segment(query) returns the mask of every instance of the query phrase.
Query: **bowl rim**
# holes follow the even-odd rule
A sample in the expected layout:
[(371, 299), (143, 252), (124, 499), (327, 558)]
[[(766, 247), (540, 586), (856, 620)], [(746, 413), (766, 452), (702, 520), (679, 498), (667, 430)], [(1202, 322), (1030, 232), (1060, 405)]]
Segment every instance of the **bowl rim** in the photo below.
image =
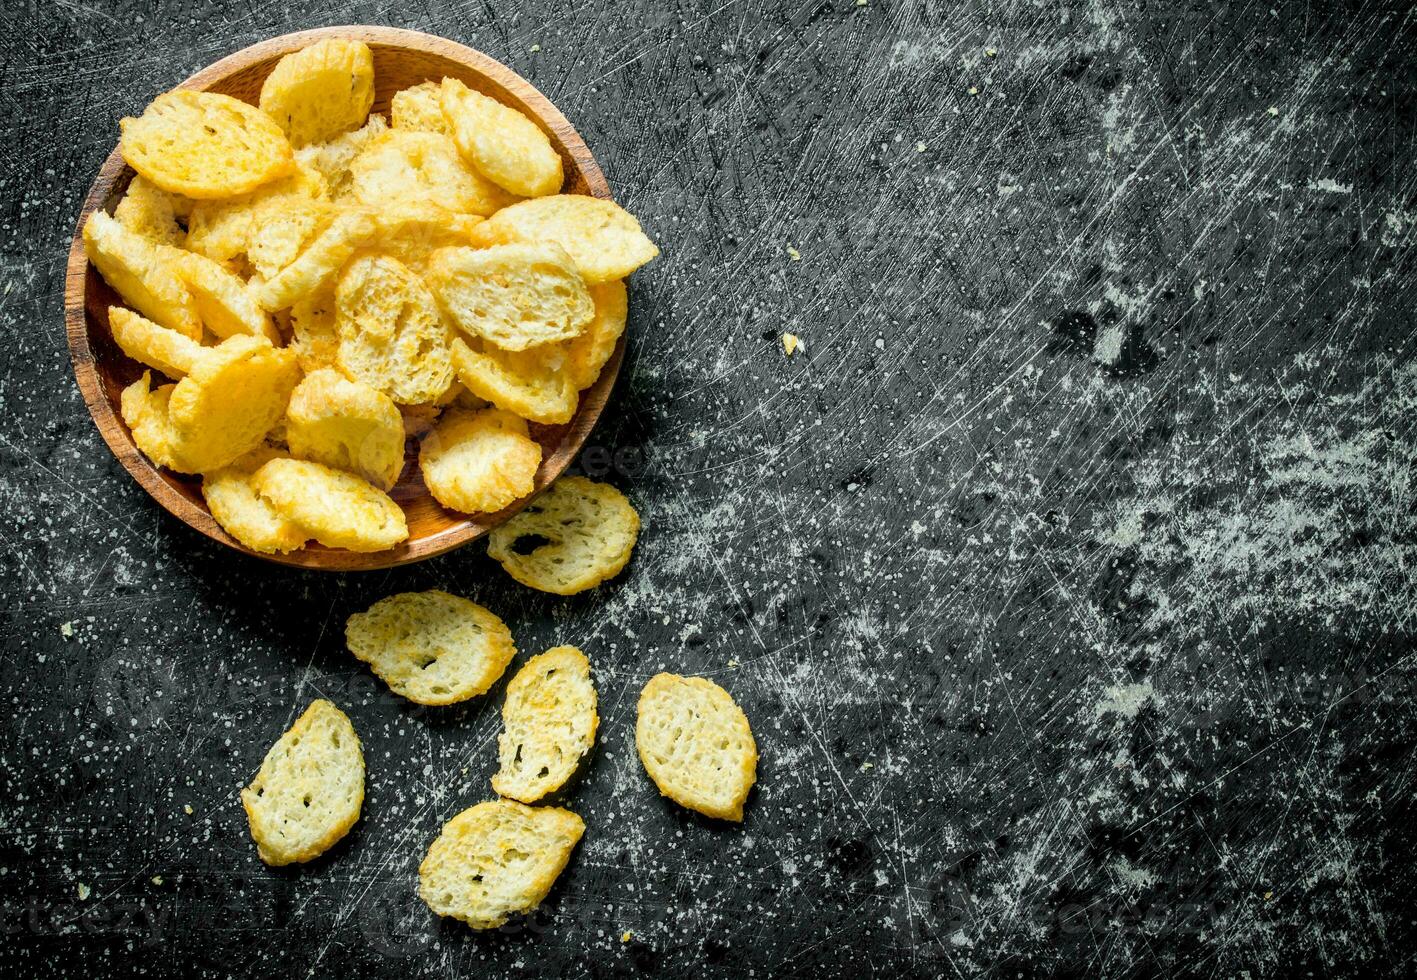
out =
[[(65, 281), (65, 324), (72, 365), (81, 395), (104, 442), (125, 470), (169, 513), (208, 538), (246, 555), (286, 566), (329, 571), (381, 570), (435, 557), (483, 537), (530, 502), (561, 475), (576, 457), (602, 413), (624, 357), (626, 335), (622, 335), (596, 382), (582, 392), (575, 417), (537, 472), (545, 478), (534, 491), (483, 523), (468, 517), (435, 533), (375, 553), (307, 546), (285, 554), (264, 554), (247, 547), (226, 533), (207, 509), (175, 490), (135, 445), (130, 432), (106, 396), (89, 339), (89, 319), (85, 301), (89, 266), (81, 232), (91, 213), (102, 207), (129, 170), (116, 144), (100, 167), (79, 211), (69, 253)], [(346, 38), (438, 55), (463, 64), (502, 87), (534, 111), (532, 119), (551, 129), (574, 163), (592, 196), (611, 200), (609, 184), (582, 138), (555, 105), (529, 82), (502, 63), (481, 52), (445, 38), (416, 31), (376, 25), (342, 25), (282, 34), (238, 50), (191, 74), (174, 88), (200, 90), (256, 63), (277, 58), (327, 38)]]

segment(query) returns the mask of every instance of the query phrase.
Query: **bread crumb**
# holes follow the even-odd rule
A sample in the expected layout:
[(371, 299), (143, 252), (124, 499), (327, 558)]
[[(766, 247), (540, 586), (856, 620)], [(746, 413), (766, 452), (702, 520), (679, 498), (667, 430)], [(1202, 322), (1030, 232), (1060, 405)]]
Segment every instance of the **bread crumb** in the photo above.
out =
[(922, 153), (926, 152), (927, 148), (927, 144), (922, 141), (917, 141), (915, 148), (918, 153)]
[(968, 95), (974, 96), (978, 94), (980, 90), (975, 86), (970, 86), (968, 90)]
[(90, 887), (86, 884), (81, 882), (77, 886), (77, 893), (80, 900), (85, 901), (90, 897), (91, 891)]
[(986, 57), (992, 58), (997, 56), (997, 49), (990, 47), (985, 50)]
[(189, 804), (185, 804), (183, 808), (184, 812), (188, 815), (192, 815), (194, 812), (193, 807)]
[(730, 668), (736, 668), (741, 664), (735, 659), (729, 659), (726, 665)]
[(530, 52), (535, 53), (539, 52), (541, 50), (541, 46), (538, 44), (534, 44), (529, 48)]
[(796, 248), (791, 245), (786, 245), (786, 252), (792, 261), (801, 261), (801, 254)]
[[(632, 934), (630, 930), (626, 930), (621, 937), (621, 943), (628, 943), (632, 937)], [(858, 0), (858, 5), (865, 1), (863, 0)]]
[(1278, 108), (1274, 106), (1270, 106), (1267, 110), (1268, 114), (1272, 117), (1276, 117), (1280, 114)]
[(155, 885), (159, 885), (159, 886), (163, 884), (163, 880), (162, 876), (153, 876), (150, 881)]
[(794, 334), (785, 332), (782, 336), (782, 341), (785, 352), (788, 357), (791, 357), (799, 347), (803, 347), (804, 345), (800, 338)]
[(66, 622), (60, 625), (60, 631), (63, 637), (68, 638), (73, 636), (74, 632), (73, 622)]
[(1264, 898), (1267, 902), (1273, 898), (1273, 891), (1266, 891), (1264, 894)]
[(864, 761), (860, 767), (860, 771), (864, 772), (873, 768), (874, 768), (874, 764), (869, 761)]

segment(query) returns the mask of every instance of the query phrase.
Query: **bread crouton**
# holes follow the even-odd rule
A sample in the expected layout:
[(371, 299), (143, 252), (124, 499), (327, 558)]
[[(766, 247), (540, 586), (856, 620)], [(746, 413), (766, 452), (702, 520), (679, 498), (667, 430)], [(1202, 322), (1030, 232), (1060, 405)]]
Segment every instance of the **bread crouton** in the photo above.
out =
[(315, 700), (289, 730), (270, 748), (253, 782), (239, 794), (262, 862), (275, 866), (311, 861), (343, 838), (359, 819), (365, 790), (365, 766), (359, 739), (347, 716), (328, 700)]
[(531, 804), (562, 788), (593, 745), (598, 725), (596, 690), (591, 679), (590, 664), (582, 651), (570, 645), (551, 649), (527, 661), (508, 684), (502, 713), (504, 729), (498, 740), (499, 771), (492, 777), (492, 788), (498, 795)]
[(742, 821), (743, 805), (756, 778), (757, 748), (746, 716), (725, 690), (704, 678), (661, 673), (650, 679), (639, 698), (635, 743), (643, 766), (662, 794), (687, 807), (714, 818)]

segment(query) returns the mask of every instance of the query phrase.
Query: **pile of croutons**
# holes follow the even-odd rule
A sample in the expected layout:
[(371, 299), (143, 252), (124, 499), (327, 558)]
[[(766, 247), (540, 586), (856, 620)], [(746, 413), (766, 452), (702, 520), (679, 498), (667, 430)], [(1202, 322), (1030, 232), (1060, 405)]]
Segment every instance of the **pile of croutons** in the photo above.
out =
[(388, 494), (403, 473), (407, 439), (415, 439), (422, 482), (441, 506), (463, 513), (497, 512), (532, 492), (543, 452), (527, 424), (566, 424), (616, 348), (627, 319), (625, 277), (659, 253), (633, 217), (611, 201), (562, 193), (562, 158), (528, 117), (453, 78), (426, 81), (393, 95), (388, 119), (372, 114), (375, 63), (362, 41), (325, 40), (283, 57), (266, 79), (257, 106), (217, 93), (179, 89), (156, 97), (140, 117), (122, 120), (121, 153), (137, 174), (111, 215), (97, 210), (83, 228), (88, 258), (126, 305), (108, 310), (112, 338), (126, 354), (151, 369), (121, 393), (121, 413), (138, 448), (157, 466), (202, 477), (203, 494), (216, 521), (246, 547), (262, 553), (289, 552), (313, 540), (329, 547), (371, 552), (394, 547), (409, 536), (403, 510)]

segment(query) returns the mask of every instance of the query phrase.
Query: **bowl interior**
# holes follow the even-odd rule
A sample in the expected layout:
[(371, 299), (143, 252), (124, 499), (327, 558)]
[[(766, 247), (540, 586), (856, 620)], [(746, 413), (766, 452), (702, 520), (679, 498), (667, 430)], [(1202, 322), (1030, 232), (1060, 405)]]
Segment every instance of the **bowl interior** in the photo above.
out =
[[(212, 90), (255, 104), (263, 80), (281, 56), (325, 37), (359, 37), (368, 43), (374, 56), (376, 91), (373, 112), (387, 113), (392, 94), (411, 85), (450, 76), (523, 112), (539, 124), (563, 158), (566, 176), (564, 192), (610, 197), (608, 186), (585, 145), (567, 121), (542, 95), (509, 69), (482, 54), (437, 37), (385, 28), (352, 27), (324, 29), (280, 37), (234, 54), (189, 78), (181, 87)], [(200, 492), (201, 479), (155, 468), (137, 449), (117, 412), (121, 390), (143, 374), (143, 366), (125, 356), (113, 341), (108, 324), (107, 308), (122, 302), (84, 258), (81, 236), (76, 230), (66, 300), (70, 343), (80, 387), (104, 438), (120, 461), (165, 508), (209, 537), (253, 555), (221, 528), (209, 514)], [(404, 470), (390, 495), (404, 509), (411, 537), (395, 549), (365, 555), (312, 544), (287, 555), (257, 555), (287, 564), (336, 570), (387, 567), (429, 557), (478, 538), (520, 509), (530, 497), (497, 514), (465, 515), (443, 509), (425, 490), (417, 466), (418, 440), (406, 441)], [(535, 479), (537, 492), (555, 479), (575, 457), (604, 405), (622, 358), (624, 338), (595, 384), (582, 393), (577, 415), (564, 426), (530, 425), (531, 435), (543, 446), (543, 461)], [(78, 230), (94, 208), (112, 211), (134, 175), (115, 149), (101, 170), (81, 213)]]

